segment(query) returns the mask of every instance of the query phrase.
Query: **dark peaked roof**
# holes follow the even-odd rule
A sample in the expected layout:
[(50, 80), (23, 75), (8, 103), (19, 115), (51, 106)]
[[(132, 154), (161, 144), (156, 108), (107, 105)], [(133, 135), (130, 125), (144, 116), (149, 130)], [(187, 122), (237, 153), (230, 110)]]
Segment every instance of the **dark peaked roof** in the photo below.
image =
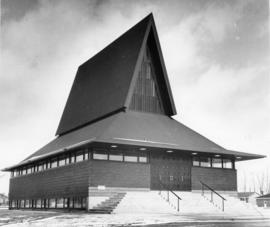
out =
[(117, 39), (93, 57), (80, 66), (79, 68), (58, 127), (56, 134), (60, 135), (83, 126), (99, 118), (127, 107), (131, 97), (131, 91), (134, 86), (137, 70), (141, 60), (141, 54), (146, 45), (150, 33), (158, 53), (160, 60), (160, 64), (164, 74), (168, 100), (165, 101), (169, 107), (168, 115), (171, 116), (176, 114), (174, 103), (172, 97), (170, 88), (158, 38), (152, 14), (145, 18)]
[(71, 148), (89, 143), (97, 142), (114, 143), (139, 146), (147, 146), (155, 148), (172, 149), (180, 151), (185, 150), (183, 151), (221, 154), (233, 157), (237, 156), (241, 156), (241, 160), (246, 160), (265, 157), (264, 156), (228, 150), (218, 145), (179, 122), (169, 117), (164, 115), (145, 113), (133, 111), (129, 111), (125, 112), (121, 112), (110, 116), (104, 119), (88, 125), (79, 129), (58, 137), (27, 158), (22, 162), (17, 165), (25, 164), (28, 161), (32, 161), (63, 152)]

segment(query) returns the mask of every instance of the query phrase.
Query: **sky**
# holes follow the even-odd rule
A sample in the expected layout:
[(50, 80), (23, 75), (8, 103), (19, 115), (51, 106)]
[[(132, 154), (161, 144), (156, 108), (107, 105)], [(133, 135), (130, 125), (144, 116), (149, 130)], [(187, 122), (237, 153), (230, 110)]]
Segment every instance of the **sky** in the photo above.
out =
[[(270, 156), (270, 92), (269, 63), (269, 2), (265, 0), (223, 0), (179, 0), (175, 1), (129, 0), (100, 1), (88, 0), (1, 0), (1, 51), (0, 86), (0, 169), (17, 163), (53, 139), (78, 66), (91, 57), (151, 12), (153, 13), (178, 114), (174, 118), (215, 142), (228, 149)], [(237, 163), (239, 191), (253, 189), (253, 184), (266, 175), (270, 176), (270, 157), (263, 159)], [(0, 192), (8, 193), (9, 174), (0, 171)]]

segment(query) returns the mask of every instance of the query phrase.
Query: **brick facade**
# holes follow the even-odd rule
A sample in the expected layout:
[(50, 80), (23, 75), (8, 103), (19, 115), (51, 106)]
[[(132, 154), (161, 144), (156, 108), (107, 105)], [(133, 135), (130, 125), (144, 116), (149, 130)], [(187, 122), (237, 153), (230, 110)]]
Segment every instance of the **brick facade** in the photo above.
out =
[(46, 170), (46, 171), (39, 172), (23, 176), (16, 177), (10, 179), (10, 189), (9, 193), (10, 199), (29, 199), (61, 197), (65, 197), (78, 196), (87, 197), (88, 193), (88, 188), (90, 172), (90, 162), (87, 161), (60, 167)]
[[(81, 162), (40, 172), (18, 177), (10, 178), (10, 199), (29, 199), (78, 196), (83, 197), (88, 197), (88, 187), (96, 187), (99, 185), (103, 185), (107, 187), (151, 188), (150, 163), (139, 163), (117, 162), (97, 160), (89, 160), (87, 161)], [(200, 180), (216, 190), (236, 191), (237, 187), (236, 170), (230, 169), (222, 169), (195, 167), (191, 167), (191, 190), (200, 190), (201, 188)]]
[(200, 181), (201, 181), (213, 188), (213, 189), (223, 191), (237, 191), (237, 171), (233, 169), (224, 169), (212, 168), (196, 167), (192, 167), (191, 173), (192, 177), (192, 190), (200, 190), (201, 186)]
[(9, 193), (10, 199), (33, 199), (42, 198), (65, 197), (71, 197), (73, 196), (88, 197), (88, 189), (89, 185), (92, 186), (104, 185), (108, 187), (120, 187), (143, 188), (150, 188), (150, 165), (148, 164), (133, 163), (115, 162), (91, 160), (56, 168), (51, 169), (44, 171), (18, 177), (10, 178), (10, 189)]
[(92, 168), (90, 186), (106, 185), (104, 186), (109, 187), (120, 187), (141, 188), (150, 188), (150, 164), (132, 163), (123, 162), (119, 162), (101, 161), (94, 160), (90, 162), (92, 163)]

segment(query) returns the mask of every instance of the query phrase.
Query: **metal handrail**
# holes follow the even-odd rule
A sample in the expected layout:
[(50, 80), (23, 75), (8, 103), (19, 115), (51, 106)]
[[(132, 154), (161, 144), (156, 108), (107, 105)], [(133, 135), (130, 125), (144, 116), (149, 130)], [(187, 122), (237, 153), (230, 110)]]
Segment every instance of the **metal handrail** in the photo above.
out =
[[(169, 189), (165, 188), (164, 184), (160, 181), (159, 182), (159, 183), (162, 187), (164, 189), (167, 191), (167, 202), (171, 202), (169, 200), (169, 192), (171, 192), (177, 199), (177, 210), (179, 213), (180, 207), (179, 202), (180, 204), (180, 200), (182, 200), (175, 192)], [(161, 195), (161, 191), (160, 189), (160, 193)]]
[(203, 182), (201, 180), (200, 182), (202, 185), (202, 196), (204, 196), (204, 186), (210, 190), (211, 192), (211, 202), (214, 203), (213, 198), (213, 193), (214, 193), (219, 196), (222, 200), (222, 211), (224, 211), (224, 201), (225, 201), (227, 200), (216, 191), (212, 188)]

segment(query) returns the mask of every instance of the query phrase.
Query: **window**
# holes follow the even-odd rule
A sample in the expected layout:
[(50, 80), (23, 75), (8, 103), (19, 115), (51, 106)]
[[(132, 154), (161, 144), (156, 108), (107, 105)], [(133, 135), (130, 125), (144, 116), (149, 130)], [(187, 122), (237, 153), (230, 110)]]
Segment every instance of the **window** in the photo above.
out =
[(45, 202), (45, 208), (49, 208), (49, 199), (46, 199)]
[(82, 198), (82, 208), (86, 208), (86, 198)]
[(25, 204), (25, 200), (21, 200), (20, 203), (20, 208), (24, 208)]
[(108, 160), (108, 154), (100, 153), (93, 153), (93, 159), (102, 160)]
[(64, 206), (64, 202), (63, 198), (59, 198), (55, 200), (57, 201), (56, 204), (57, 208), (63, 208)]
[(218, 168), (222, 168), (222, 160), (219, 158), (213, 158), (212, 161), (212, 167)]
[(29, 208), (30, 202), (29, 204), (29, 200), (25, 200), (25, 208)]
[(147, 163), (147, 157), (145, 156), (139, 156), (139, 162), (146, 163)]
[(124, 161), (127, 162), (137, 162), (138, 160), (137, 156), (124, 156)]
[(73, 154), (71, 154), (70, 159), (70, 163), (75, 163), (75, 155)]
[(57, 159), (55, 158), (56, 159), (52, 159), (50, 164), (51, 168), (53, 168), (57, 167)]
[(74, 205), (73, 200), (73, 198), (69, 198), (69, 208), (74, 208), (73, 205)]
[(27, 171), (26, 173), (26, 169), (23, 169), (22, 171), (22, 175), (26, 175)]
[(74, 208), (82, 208), (82, 199), (80, 198), (74, 198)]
[(85, 151), (84, 156), (84, 160), (88, 160), (89, 158), (89, 153), (90, 155), (89, 150), (90, 149), (84, 149), (84, 153)]
[(15, 176), (19, 176), (20, 175), (20, 171), (18, 170), (15, 171)]
[(28, 174), (32, 173), (32, 169), (33, 168), (29, 167), (27, 169), (27, 174)]
[(76, 155), (76, 162), (80, 162), (84, 160), (84, 152), (80, 151), (81, 152), (77, 152)]
[(11, 205), (12, 208), (15, 208), (16, 206), (16, 201), (14, 200), (12, 200)]
[(198, 157), (193, 157), (193, 166), (200, 166), (200, 158)]
[(68, 154), (65, 159), (65, 161), (66, 165), (70, 163), (70, 159)]
[(64, 208), (68, 208), (69, 202), (69, 198), (64, 198), (63, 204)]
[(43, 199), (41, 201), (41, 208), (45, 208), (46, 201), (47, 200)]
[(223, 168), (232, 169), (233, 168), (232, 161), (229, 159), (223, 159)]
[(56, 202), (54, 198), (50, 198), (52, 199), (49, 199), (49, 208), (55, 208), (56, 206)]
[(39, 163), (41, 164), (38, 164), (37, 169), (38, 173), (39, 172), (43, 170), (43, 163)]
[(59, 160), (59, 164), (57, 165), (61, 166), (64, 166), (66, 163), (65, 157), (61, 157)]
[(109, 156), (109, 160), (114, 161), (123, 161), (123, 155), (119, 155), (111, 154)]
[(36, 208), (41, 208), (41, 199), (38, 199), (36, 202)]
[(202, 167), (211, 167), (211, 158), (205, 157), (200, 157), (200, 162)]

